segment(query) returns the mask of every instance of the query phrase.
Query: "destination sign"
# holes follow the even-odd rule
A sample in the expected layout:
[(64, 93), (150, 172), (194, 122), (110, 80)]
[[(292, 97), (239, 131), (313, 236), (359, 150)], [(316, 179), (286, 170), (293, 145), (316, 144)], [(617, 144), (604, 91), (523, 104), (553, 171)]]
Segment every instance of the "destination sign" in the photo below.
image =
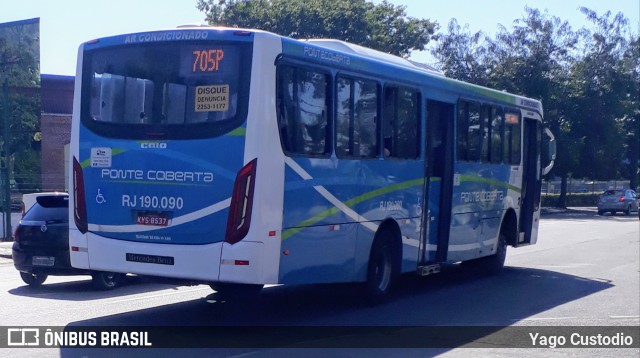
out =
[(217, 72), (220, 68), (220, 64), (224, 56), (224, 51), (221, 49), (197, 49), (192, 51), (193, 55), (192, 71), (193, 73), (204, 72)]

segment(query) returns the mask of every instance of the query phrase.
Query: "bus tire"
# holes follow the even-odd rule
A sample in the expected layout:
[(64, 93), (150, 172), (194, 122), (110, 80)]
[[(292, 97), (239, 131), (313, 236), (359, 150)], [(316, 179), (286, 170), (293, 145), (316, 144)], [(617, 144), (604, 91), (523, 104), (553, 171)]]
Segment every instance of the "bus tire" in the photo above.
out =
[(376, 305), (387, 301), (390, 297), (394, 285), (399, 273), (399, 254), (398, 250), (389, 236), (388, 231), (382, 233), (383, 235), (375, 239), (371, 249), (368, 265), (366, 282), (364, 286), (364, 290), (365, 298), (370, 305)]
[(47, 274), (31, 273), (20, 272), (21, 279), (27, 284), (32, 287), (40, 287), (42, 284), (47, 279), (48, 275)]
[(463, 266), (472, 270), (476, 273), (487, 275), (495, 275), (499, 274), (503, 271), (507, 248), (506, 235), (501, 230), (498, 240), (497, 252), (489, 256), (462, 262)]
[(92, 284), (95, 290), (111, 290), (120, 285), (123, 280), (125, 275), (120, 273), (96, 271), (92, 273)]
[(506, 257), (507, 247), (506, 239), (506, 235), (501, 231), (498, 240), (497, 250), (495, 254), (494, 254), (485, 258), (484, 268), (486, 273), (491, 275), (495, 275), (500, 274), (503, 270)]

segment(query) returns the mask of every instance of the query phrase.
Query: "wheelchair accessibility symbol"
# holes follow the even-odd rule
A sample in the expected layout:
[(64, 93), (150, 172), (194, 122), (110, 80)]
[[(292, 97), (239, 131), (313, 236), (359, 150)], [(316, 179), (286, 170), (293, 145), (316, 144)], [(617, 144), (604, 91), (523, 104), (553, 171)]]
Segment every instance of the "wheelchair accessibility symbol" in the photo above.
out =
[(100, 189), (98, 189), (98, 192), (96, 196), (96, 201), (98, 204), (102, 204), (106, 202), (106, 200), (100, 191)]

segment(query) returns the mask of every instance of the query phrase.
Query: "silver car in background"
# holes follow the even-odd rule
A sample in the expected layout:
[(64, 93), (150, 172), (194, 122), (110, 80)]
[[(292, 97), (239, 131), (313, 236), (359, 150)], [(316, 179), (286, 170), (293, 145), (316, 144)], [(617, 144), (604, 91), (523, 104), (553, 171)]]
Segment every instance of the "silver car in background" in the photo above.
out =
[(638, 211), (638, 197), (635, 191), (628, 189), (616, 189), (612, 190), (608, 190), (601, 194), (598, 200), (597, 206), (598, 214), (602, 215), (606, 212), (611, 212), (613, 216), (617, 212), (622, 212), (629, 216), (632, 211)]

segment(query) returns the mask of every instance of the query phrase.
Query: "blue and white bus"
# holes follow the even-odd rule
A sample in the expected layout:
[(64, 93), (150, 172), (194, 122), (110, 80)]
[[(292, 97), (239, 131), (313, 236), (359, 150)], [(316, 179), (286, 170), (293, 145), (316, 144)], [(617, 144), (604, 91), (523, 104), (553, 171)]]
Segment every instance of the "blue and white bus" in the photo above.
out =
[(361, 282), (372, 301), (384, 299), (400, 273), (435, 274), (444, 264), (468, 261), (489, 272), (501, 271), (507, 248), (536, 244), (540, 208), (541, 176), (552, 167), (541, 162), (543, 110), (539, 101), (457, 81), (395, 56), (335, 40), (300, 41), (261, 31), (206, 27), (185, 28), (114, 36), (86, 42), (79, 47), (71, 142), (70, 245), (72, 265), (78, 268), (171, 277), (205, 282), (221, 292), (256, 292), (266, 284), (295, 284)]

